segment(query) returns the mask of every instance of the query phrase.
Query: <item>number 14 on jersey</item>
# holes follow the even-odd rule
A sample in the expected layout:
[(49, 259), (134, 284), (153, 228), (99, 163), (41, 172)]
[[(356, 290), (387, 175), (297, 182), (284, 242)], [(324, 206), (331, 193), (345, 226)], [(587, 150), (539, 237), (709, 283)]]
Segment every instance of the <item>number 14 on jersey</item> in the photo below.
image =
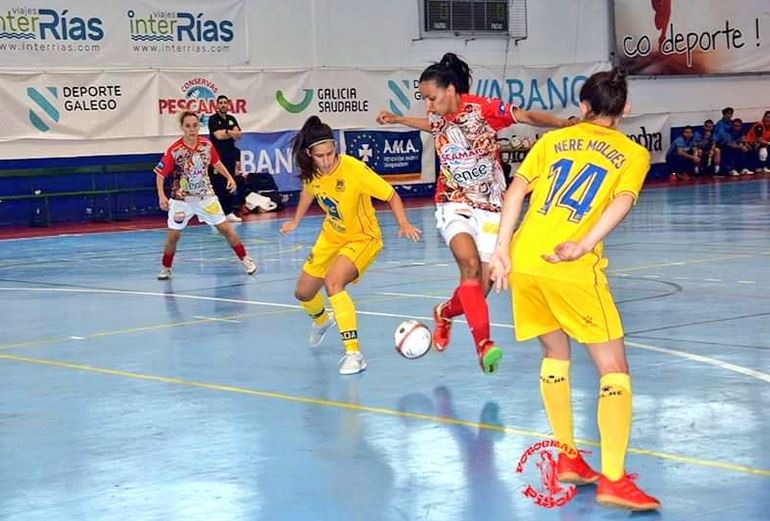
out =
[(585, 164), (571, 181), (570, 174), (574, 166), (574, 161), (570, 159), (561, 159), (553, 164), (549, 170), (548, 178), (551, 182), (550, 188), (544, 204), (538, 211), (545, 215), (550, 211), (555, 200), (557, 207), (565, 208), (570, 211), (569, 221), (577, 223), (591, 210), (591, 205), (599, 189), (607, 174), (607, 170), (591, 163)]

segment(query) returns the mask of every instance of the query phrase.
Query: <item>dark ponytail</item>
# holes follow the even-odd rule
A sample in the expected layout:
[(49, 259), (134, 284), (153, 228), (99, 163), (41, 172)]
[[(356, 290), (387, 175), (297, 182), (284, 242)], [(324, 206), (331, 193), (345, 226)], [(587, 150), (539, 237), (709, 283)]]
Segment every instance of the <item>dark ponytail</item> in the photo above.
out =
[(626, 71), (616, 67), (609, 71), (595, 73), (582, 85), (580, 92), (580, 101), (586, 101), (590, 107), (590, 111), (586, 118), (590, 119), (601, 116), (617, 117), (622, 115), (627, 102), (628, 88)]
[(321, 121), (319, 117), (314, 115), (307, 119), (292, 142), (292, 153), (295, 165), (298, 167), (300, 179), (304, 183), (310, 182), (317, 173), (312, 157), (309, 154), (309, 149), (313, 146), (323, 142), (334, 141), (334, 136), (331, 128)]
[(437, 64), (435, 63), (424, 70), (419, 78), (419, 82), (428, 81), (434, 81), (440, 87), (445, 89), (450, 85), (454, 85), (455, 91), (459, 94), (465, 94), (470, 91), (471, 75), (471, 71), (467, 63), (462, 60), (453, 53), (446, 53)]

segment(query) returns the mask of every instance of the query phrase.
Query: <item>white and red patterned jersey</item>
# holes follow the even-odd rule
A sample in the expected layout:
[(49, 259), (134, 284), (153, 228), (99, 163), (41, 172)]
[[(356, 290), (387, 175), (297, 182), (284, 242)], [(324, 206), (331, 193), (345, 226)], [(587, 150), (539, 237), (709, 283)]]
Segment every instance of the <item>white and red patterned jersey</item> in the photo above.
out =
[(498, 100), (463, 93), (458, 111), (452, 114), (441, 115), (429, 113), (428, 117), (440, 164), (434, 201), (438, 203), (461, 202), (480, 209), (497, 212), (501, 212), (506, 183), (500, 160), (499, 147), (496, 132), (517, 122), (513, 114), (516, 107)]
[(163, 177), (173, 176), (172, 181), (171, 198), (181, 200), (191, 196), (203, 199), (215, 195), (208, 173), (208, 167), (221, 161), (219, 155), (208, 138), (199, 137), (193, 148), (185, 144), (181, 137), (170, 146), (154, 169), (155, 173)]

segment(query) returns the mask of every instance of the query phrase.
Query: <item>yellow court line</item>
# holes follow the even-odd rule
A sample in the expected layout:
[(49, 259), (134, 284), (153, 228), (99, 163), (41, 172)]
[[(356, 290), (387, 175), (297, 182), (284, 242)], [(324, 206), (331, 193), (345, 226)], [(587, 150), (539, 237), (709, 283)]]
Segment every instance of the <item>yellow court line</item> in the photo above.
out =
[(219, 320), (234, 320), (246, 318), (258, 318), (297, 311), (293, 309), (288, 310), (282, 309), (280, 310), (246, 314), (240, 314), (222, 317), (210, 317), (180, 322), (174, 322), (114, 330), (103, 331), (84, 335), (79, 335), (77, 339), (72, 336), (45, 339), (9, 344), (0, 344), (0, 351), (18, 348), (28, 347), (51, 344), (62, 342), (79, 341), (90, 339), (123, 334), (129, 334), (185, 326), (215, 323)]
[(606, 271), (610, 274), (623, 273), (644, 270), (654, 268), (680, 266), (685, 266), (695, 264), (701, 264), (713, 262), (743, 258), (758, 257), (770, 255), (767, 251), (762, 253), (748, 254), (740, 254), (717, 257), (691, 260), (689, 261), (674, 261), (644, 265), (626, 268), (619, 268)]
[[(129, 334), (171, 328), (213, 323), (219, 320), (234, 320), (247, 318), (260, 318), (264, 316), (271, 316), (281, 314), (286, 314), (295, 312), (300, 308), (297, 306), (290, 309), (284, 309), (273, 311), (256, 313), (242, 314), (220, 317), (210, 317), (180, 322), (174, 322), (114, 330), (103, 331), (84, 335), (78, 335), (77, 339), (70, 336), (27, 341), (9, 344), (0, 344), (0, 351), (51, 344), (62, 342), (70, 342), (123, 334)], [(400, 299), (405, 297), (387, 297), (383, 298), (362, 299), (358, 301), (358, 304), (367, 304)]]
[[(368, 406), (345, 402), (292, 395), (237, 386), (217, 384), (118, 370), (56, 360), (5, 354), (0, 354), (0, 359), (24, 363), (57, 367), (94, 373), (209, 390), (241, 394), (281, 400), (290, 402), (309, 404), (410, 419), (420, 420), (435, 423), (466, 426), (479, 429), (490, 430), (540, 439), (549, 438), (548, 434), (535, 431), (499, 425), (481, 423), (442, 416), (405, 412), (385, 408)], [(644, 449), (628, 448), (629, 453), (655, 457), (661, 459), (754, 475), (770, 477), (770, 470), (699, 458)], [(599, 443), (595, 440), (576, 439), (577, 444), (599, 447)]]

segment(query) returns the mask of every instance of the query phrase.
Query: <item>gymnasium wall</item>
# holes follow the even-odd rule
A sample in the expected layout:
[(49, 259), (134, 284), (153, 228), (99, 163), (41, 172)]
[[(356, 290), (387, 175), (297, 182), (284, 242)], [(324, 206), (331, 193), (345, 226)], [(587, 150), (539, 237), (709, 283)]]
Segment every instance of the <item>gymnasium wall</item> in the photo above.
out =
[[(127, 17), (135, 20), (159, 11), (150, 0), (137, 0), (128, 7), (77, 0), (0, 1), (1, 29), (8, 29), (8, 14), (21, 15), (45, 8), (68, 18), (69, 37), (83, 36), (72, 32), (74, 18), (102, 20), (102, 54), (59, 53), (60, 40), (56, 52), (9, 53), (3, 45), (11, 41), (0, 36), (0, 169), (56, 164), (56, 158), (106, 163), (153, 159), (179, 134), (173, 117), (188, 103), (225, 93), (236, 101), (234, 111), (246, 133), (244, 164), (285, 177), (278, 182), (282, 189), (291, 189), (292, 170), (286, 166), (287, 139), (308, 115), (327, 109), (320, 115), (342, 131), (342, 143), (355, 138), (349, 153), (380, 155), (378, 161), (396, 166), (394, 182), (421, 183), (433, 181), (431, 142), (425, 135), (418, 139), (399, 128), (380, 129), (372, 123), (378, 110), (386, 108), (417, 116), (423, 109), (413, 85), (421, 69), (449, 50), (462, 56), (474, 67), (474, 93), (500, 97), (529, 109), (552, 110), (561, 115), (577, 114), (577, 93), (587, 74), (608, 67), (614, 47), (612, 0), (528, 0), (528, 38), (518, 41), (496, 38), (422, 38), (419, 25), (419, 0), (221, 0), (167, 0), (162, 6), (168, 17), (182, 11), (202, 19), (227, 20), (232, 34), (228, 54), (141, 55), (104, 44), (112, 32), (128, 32)], [(716, 120), (723, 105), (736, 107), (736, 115), (754, 121), (770, 106), (767, 75), (631, 78), (632, 117), (623, 124), (623, 131), (650, 148), (656, 161), (661, 161), (670, 141), (670, 127), (701, 123), (707, 116)], [(536, 136), (534, 129), (514, 127), (507, 135), (515, 140)], [(423, 153), (423, 162), (415, 161), (415, 153)], [(300, 108), (306, 96), (310, 96), (307, 106)], [(287, 103), (278, 103), (279, 91)], [(0, 196), (11, 188), (0, 187)], [(88, 87), (103, 88), (89, 93)]]

